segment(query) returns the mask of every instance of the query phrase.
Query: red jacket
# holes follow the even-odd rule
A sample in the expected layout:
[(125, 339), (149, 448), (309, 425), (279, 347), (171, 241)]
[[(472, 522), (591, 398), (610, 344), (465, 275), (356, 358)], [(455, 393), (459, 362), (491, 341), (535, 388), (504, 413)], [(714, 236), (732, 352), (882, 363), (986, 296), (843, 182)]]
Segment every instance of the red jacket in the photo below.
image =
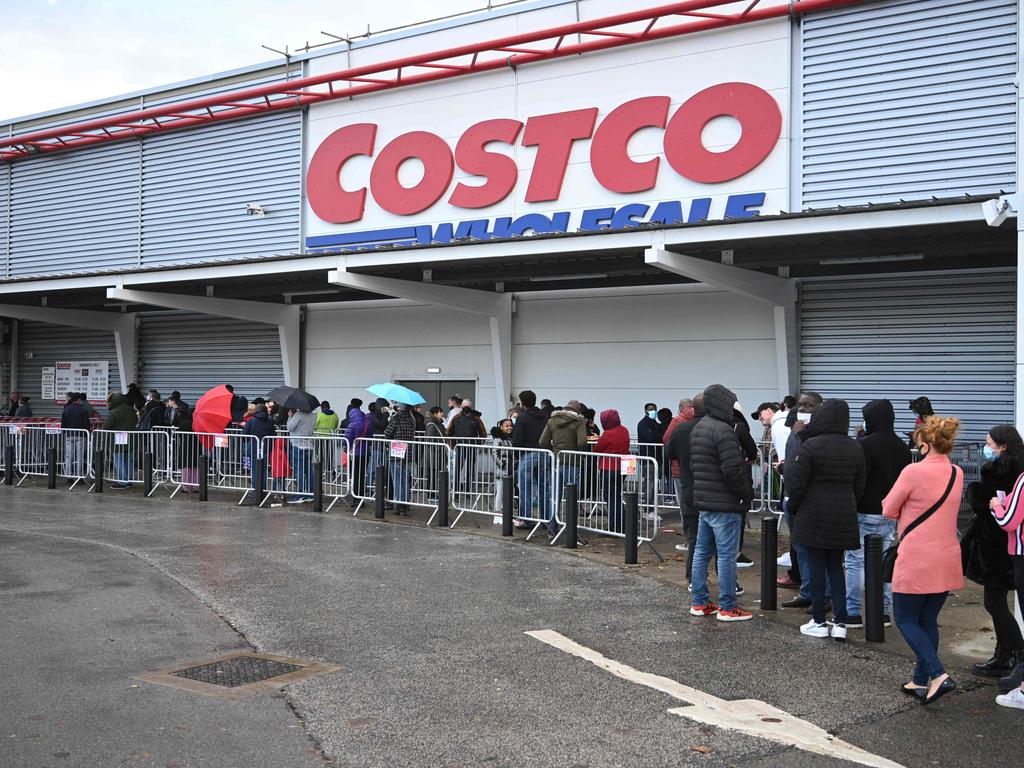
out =
[[(618, 412), (613, 409), (602, 411), (600, 418), (604, 431), (595, 445), (594, 452), (600, 454), (630, 455), (630, 437), (628, 429), (622, 426)], [(598, 469), (618, 472), (620, 468), (618, 458), (600, 457), (598, 461)]]

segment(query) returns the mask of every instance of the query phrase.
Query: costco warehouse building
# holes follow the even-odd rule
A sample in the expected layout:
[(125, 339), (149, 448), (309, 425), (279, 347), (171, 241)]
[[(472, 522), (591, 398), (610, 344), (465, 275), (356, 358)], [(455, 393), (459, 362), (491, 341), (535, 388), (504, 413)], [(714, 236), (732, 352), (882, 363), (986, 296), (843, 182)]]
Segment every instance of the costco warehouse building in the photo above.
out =
[(1017, 317), (1018, 80), (1021, 64), (1018, 0), (694, 0), (626, 13), (612, 0), (534, 0), (318, 48), (280, 61), (5, 122), (0, 147), (0, 384), (31, 396), (36, 416), (60, 412), (60, 362), (106, 362), (110, 388), (179, 389), (191, 403), (205, 388), (227, 381), (252, 398), (285, 381), (340, 404), (380, 380), (410, 383), (432, 402), (455, 390), (470, 394), (492, 424), (523, 387), (559, 403), (575, 397), (595, 408), (617, 407), (631, 424), (649, 399), (667, 406), (715, 381), (730, 385), (748, 408), (803, 387), (859, 405), (878, 396), (894, 400), (904, 430), (912, 424), (906, 401), (927, 394), (939, 412), (961, 416), (971, 438), (1024, 413), (1013, 383), (1022, 358)]

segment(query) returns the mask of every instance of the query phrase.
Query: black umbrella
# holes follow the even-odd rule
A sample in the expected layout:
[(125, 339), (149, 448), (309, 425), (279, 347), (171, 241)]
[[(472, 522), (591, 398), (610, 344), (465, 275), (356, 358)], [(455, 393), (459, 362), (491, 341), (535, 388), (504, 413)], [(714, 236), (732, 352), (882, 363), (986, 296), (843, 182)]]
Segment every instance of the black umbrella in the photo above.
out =
[(305, 412), (311, 412), (320, 407), (320, 400), (306, 391), (291, 386), (278, 386), (266, 397), (287, 409), (292, 409)]

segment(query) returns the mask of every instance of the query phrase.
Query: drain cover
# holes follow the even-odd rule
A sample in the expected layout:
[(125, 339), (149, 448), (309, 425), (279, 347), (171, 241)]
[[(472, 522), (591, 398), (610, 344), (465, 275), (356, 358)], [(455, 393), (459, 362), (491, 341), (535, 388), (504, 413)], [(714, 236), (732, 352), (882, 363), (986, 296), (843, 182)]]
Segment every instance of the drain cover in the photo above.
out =
[(229, 700), (235, 700), (256, 693), (269, 693), (279, 690), (285, 685), (319, 675), (339, 671), (341, 667), (317, 661), (275, 656), (249, 651), (242, 651), (174, 666), (170, 668), (136, 675), (136, 679)]
[(249, 656), (238, 656), (233, 658), (176, 671), (172, 675), (231, 688), (258, 682), (303, 669), (303, 666)]

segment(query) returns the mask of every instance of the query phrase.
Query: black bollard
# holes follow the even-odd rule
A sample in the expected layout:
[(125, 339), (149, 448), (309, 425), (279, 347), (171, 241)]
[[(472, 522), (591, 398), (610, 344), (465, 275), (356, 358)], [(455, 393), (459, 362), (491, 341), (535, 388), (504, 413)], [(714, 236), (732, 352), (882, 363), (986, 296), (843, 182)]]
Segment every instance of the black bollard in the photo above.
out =
[(624, 525), (625, 549), (624, 564), (629, 565), (638, 564), (638, 538), (639, 516), (639, 501), (637, 492), (628, 492), (624, 494)]
[(314, 477), (313, 486), (313, 511), (319, 513), (323, 513), (323, 482), (322, 463), (318, 461), (312, 464)]
[(564, 486), (563, 492), (565, 503), (565, 525), (564, 534), (566, 538), (563, 546), (568, 549), (576, 549), (578, 545), (578, 516), (579, 512), (578, 489), (575, 484), (568, 484)]
[(56, 489), (57, 469), (57, 450), (54, 446), (47, 449), (47, 489)]
[(153, 491), (153, 456), (152, 452), (148, 451), (143, 454), (143, 482), (144, 496), (149, 497)]
[(104, 493), (104, 487), (105, 453), (103, 449), (95, 451), (93, 455), (94, 493)]
[(761, 533), (761, 558), (762, 562), (761, 583), (761, 610), (777, 610), (777, 590), (776, 569), (774, 565), (777, 559), (778, 533), (778, 519), (774, 516), (767, 516), (762, 518)]
[(381, 465), (375, 469), (374, 500), (374, 517), (377, 519), (385, 519), (386, 471), (385, 466)]
[(264, 494), (265, 470), (265, 460), (263, 457), (255, 459), (254, 491), (255, 499), (255, 505), (259, 507), (262, 503)]
[(513, 536), (514, 526), (513, 527), (514, 497), (514, 478), (508, 477), (503, 479), (502, 494), (502, 537), (509, 537)]
[(4, 447), (4, 484), (8, 486), (13, 486), (14, 482), (14, 471), (15, 453), (13, 445), (8, 445)]
[(198, 462), (198, 470), (199, 492), (198, 501), (203, 502), (208, 501), (208, 465), (209, 461), (208, 457), (205, 453), (199, 455)]
[(876, 534), (870, 534), (864, 537), (864, 598), (863, 602), (865, 634), (866, 642), (885, 642), (885, 635), (883, 615), (884, 587), (882, 572), (882, 537)]
[(438, 510), (438, 527), (447, 527), (449, 524), (449, 472), (445, 470), (438, 473), (438, 488), (437, 492)]

